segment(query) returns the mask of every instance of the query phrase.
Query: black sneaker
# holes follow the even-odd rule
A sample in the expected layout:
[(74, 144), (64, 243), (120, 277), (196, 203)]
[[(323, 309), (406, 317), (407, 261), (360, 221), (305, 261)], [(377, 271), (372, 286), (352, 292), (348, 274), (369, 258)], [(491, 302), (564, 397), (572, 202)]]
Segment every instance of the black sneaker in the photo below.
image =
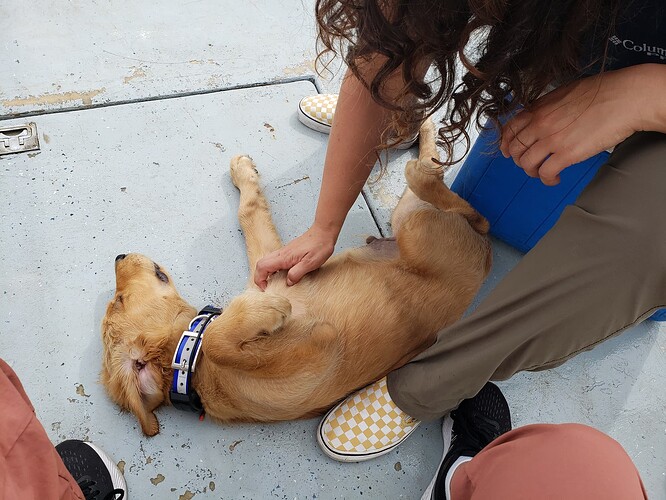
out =
[(447, 500), (446, 476), (451, 467), (462, 456), (473, 457), (494, 440), (511, 429), (511, 419), (508, 403), (497, 386), (488, 382), (475, 397), (461, 401), (459, 407), (444, 418), (442, 429), (445, 453), (435, 476), (423, 495), (421, 500)]
[(126, 500), (126, 484), (122, 474), (116, 465), (106, 453), (92, 443), (76, 440), (66, 440), (55, 447), (60, 456), (70, 473), (80, 486), (86, 500)]

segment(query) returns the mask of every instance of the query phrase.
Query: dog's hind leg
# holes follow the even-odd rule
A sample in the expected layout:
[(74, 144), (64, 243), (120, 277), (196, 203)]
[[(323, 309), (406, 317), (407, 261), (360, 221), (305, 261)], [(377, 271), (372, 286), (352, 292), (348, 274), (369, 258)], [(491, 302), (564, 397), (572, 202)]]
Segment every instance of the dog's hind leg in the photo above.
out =
[(457, 213), (463, 216), (475, 230), (481, 234), (486, 234), (490, 228), (486, 219), (482, 216), (465, 200), (461, 198), (447, 187), (442, 180), (443, 176), (442, 167), (434, 161), (439, 159), (435, 141), (435, 128), (433, 122), (429, 118), (422, 126), (420, 130), (419, 151), (419, 159), (408, 161), (405, 170), (405, 175), (409, 188), (417, 198), (426, 202), (443, 211)]
[(434, 124), (429, 120), (424, 123), (420, 131), (420, 144), (419, 159), (408, 161), (405, 170), (408, 187), (393, 215), (392, 223), (400, 251), (400, 255), (407, 267), (417, 272), (426, 274), (453, 275), (468, 268), (473, 276), (479, 271), (484, 276), (489, 271), (490, 262), (489, 245), (485, 236), (489, 228), (487, 220), (476, 211), (471, 205), (449, 189), (442, 180), (443, 173), (441, 167), (433, 160), (438, 160)]
[[(423, 192), (430, 190), (440, 190), (439, 184), (443, 184), (443, 169), (431, 159), (439, 160), (439, 155), (435, 142), (435, 128), (431, 119), (427, 119), (422, 125), (419, 132), (419, 160), (411, 160), (407, 163), (405, 174), (409, 182), (398, 204), (392, 213), (391, 224), (394, 234), (397, 233), (405, 218), (415, 210), (433, 208), (432, 204), (428, 201), (424, 201), (428, 196)], [(412, 185), (418, 191), (420, 197), (411, 189)], [(410, 172), (414, 169), (418, 169), (418, 172)]]
[[(282, 247), (282, 243), (273, 222), (268, 203), (259, 185), (259, 176), (251, 157), (239, 155), (232, 158), (230, 166), (231, 178), (234, 184), (240, 190), (240, 200), (238, 212), (238, 219), (245, 238), (248, 259), (250, 272), (253, 273), (258, 260), (267, 254)], [(254, 279), (250, 278), (250, 284)]]

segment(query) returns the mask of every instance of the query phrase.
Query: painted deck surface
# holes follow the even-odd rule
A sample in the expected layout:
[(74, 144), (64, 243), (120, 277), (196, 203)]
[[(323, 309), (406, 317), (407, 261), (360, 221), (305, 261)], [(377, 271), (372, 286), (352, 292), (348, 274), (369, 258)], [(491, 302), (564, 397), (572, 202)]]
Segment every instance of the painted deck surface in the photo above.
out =
[(32, 3), (28, 12), (6, 4), (0, 5), (0, 47), (0, 115), (29, 113), (38, 110), (68, 109), (114, 102), (142, 100), (151, 97), (197, 92), (272, 81), (314, 73), (314, 11), (312, 2), (299, 0), (238, 2), (205, 0), (169, 1), (158, 4), (125, 0), (103, 1), (67, 1), (39, 0)]
[[(0, 126), (35, 121), (40, 131), (41, 152), (0, 158), (0, 354), (18, 372), (52, 441), (88, 437), (123, 464), (131, 498), (417, 498), (430, 480), (442, 451), (438, 422), (427, 424), (393, 453), (365, 464), (339, 464), (324, 457), (313, 438), (317, 420), (270, 425), (217, 425), (167, 407), (158, 413), (163, 432), (155, 438), (143, 439), (133, 417), (118, 412), (97, 382), (101, 350), (99, 324), (113, 289), (113, 256), (124, 251), (144, 252), (170, 270), (182, 295), (194, 305), (226, 302), (244, 287), (248, 274), (241, 234), (235, 217), (237, 194), (229, 179), (228, 163), (233, 154), (248, 153), (256, 160), (280, 232), (286, 241), (307, 228), (313, 216), (327, 138), (302, 127), (294, 115), (299, 98), (316, 90), (310, 81), (302, 81), (228, 91), (235, 87), (271, 83), (311, 75), (314, 56), (313, 2), (164, 2), (160, 10), (127, 2), (58, 2), (39, 0), (30, 17), (0, 5), (0, 31), (4, 34), (0, 56)], [(648, 321), (551, 371), (521, 374), (501, 384), (510, 403), (515, 425), (539, 422), (582, 422), (596, 427), (619, 440), (638, 466), (651, 498), (666, 499), (666, 325)], [(402, 168), (415, 151), (391, 153), (386, 175), (368, 187), (357, 202), (340, 239), (339, 248), (360, 244), (366, 235), (390, 232), (389, 215), (403, 189)], [(519, 253), (496, 241), (494, 268), (476, 303), (521, 259)], [(335, 90), (340, 76), (319, 83), (321, 88)], [(449, 185), (456, 172), (445, 175)]]

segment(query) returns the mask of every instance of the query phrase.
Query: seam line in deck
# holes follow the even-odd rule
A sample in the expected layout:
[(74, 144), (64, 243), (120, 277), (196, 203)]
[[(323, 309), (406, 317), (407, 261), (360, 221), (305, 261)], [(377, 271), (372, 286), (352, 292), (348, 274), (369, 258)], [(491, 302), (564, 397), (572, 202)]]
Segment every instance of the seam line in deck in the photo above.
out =
[(7, 115), (0, 115), (0, 122), (10, 120), (45, 115), (111, 107), (155, 101), (174, 99), (186, 97), (211, 94), (236, 90), (256, 88), (300, 82), (309, 82), (313, 84), (317, 92), (321, 93), (320, 87), (314, 75), (306, 75), (297, 77), (260, 82), (207, 89), (163, 95), (146, 97), (93, 104), (89, 106), (78, 106), (66, 107), (55, 109), (37, 110)]

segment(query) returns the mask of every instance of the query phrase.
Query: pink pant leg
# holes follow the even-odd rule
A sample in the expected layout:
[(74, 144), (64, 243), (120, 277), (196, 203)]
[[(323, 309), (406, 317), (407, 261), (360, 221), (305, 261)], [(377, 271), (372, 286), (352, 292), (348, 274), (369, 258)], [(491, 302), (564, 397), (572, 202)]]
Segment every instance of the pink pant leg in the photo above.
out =
[(491, 443), (472, 460), (461, 465), (454, 473), (451, 486), (451, 500), (493, 500), (544, 499), (591, 500), (596, 499), (615, 500), (647, 499), (646, 493), (636, 467), (619, 443), (606, 435), (590, 427), (578, 424), (564, 424), (556, 425), (539, 424), (526, 426), (510, 431)]
[(0, 497), (5, 499), (84, 500), (81, 490), (63, 463), (41, 424), (37, 419), (32, 406), (16, 374), (4, 361), (0, 359), (0, 393), (3, 399), (0, 409)]

